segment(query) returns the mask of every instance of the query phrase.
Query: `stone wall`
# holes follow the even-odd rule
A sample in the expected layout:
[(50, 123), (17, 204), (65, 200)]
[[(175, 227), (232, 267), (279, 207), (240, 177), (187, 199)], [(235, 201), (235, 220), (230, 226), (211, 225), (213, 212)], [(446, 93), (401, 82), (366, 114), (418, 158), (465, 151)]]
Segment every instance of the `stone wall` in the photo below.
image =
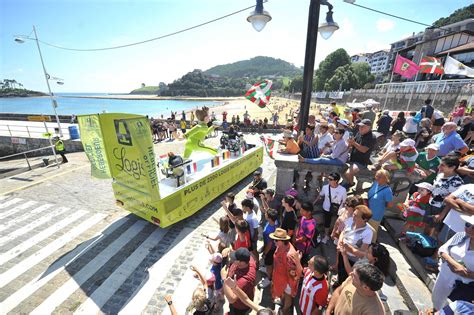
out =
[[(18, 137), (0, 136), (0, 157), (22, 152), (41, 148), (50, 146), (49, 140), (44, 138), (30, 138)], [(64, 140), (65, 147), (67, 152), (79, 152), (83, 151), (82, 141), (78, 140)], [(28, 153), (28, 156), (41, 156), (45, 154), (50, 154), (51, 150), (42, 150), (40, 151)], [(45, 152), (49, 151), (49, 153)]]

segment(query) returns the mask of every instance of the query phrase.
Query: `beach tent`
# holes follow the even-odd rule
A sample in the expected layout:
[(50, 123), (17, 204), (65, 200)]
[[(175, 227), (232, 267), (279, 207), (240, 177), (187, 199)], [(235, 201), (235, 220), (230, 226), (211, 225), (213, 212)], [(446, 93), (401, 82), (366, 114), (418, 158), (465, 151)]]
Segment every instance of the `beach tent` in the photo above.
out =
[(381, 104), (373, 99), (367, 99), (366, 101), (362, 102), (362, 104), (368, 106), (366, 105), (370, 106), (379, 105)]

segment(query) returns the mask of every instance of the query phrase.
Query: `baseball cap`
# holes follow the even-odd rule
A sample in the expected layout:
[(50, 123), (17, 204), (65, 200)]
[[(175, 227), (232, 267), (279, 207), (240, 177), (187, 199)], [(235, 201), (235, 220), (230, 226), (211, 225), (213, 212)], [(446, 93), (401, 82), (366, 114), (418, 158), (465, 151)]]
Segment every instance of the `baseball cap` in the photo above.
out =
[(427, 149), (431, 149), (439, 151), (439, 145), (438, 145), (434, 143), (430, 144), (425, 148)]
[(256, 176), (262, 175), (262, 172), (258, 170), (254, 172), (253, 175)]
[(238, 261), (249, 262), (250, 258), (250, 253), (248, 249), (242, 247), (231, 253), (230, 256), (233, 261)]
[(369, 126), (371, 127), (372, 125), (372, 121), (369, 119), (362, 119), (361, 122), (360, 122), (356, 125), (360, 126), (364, 125)]

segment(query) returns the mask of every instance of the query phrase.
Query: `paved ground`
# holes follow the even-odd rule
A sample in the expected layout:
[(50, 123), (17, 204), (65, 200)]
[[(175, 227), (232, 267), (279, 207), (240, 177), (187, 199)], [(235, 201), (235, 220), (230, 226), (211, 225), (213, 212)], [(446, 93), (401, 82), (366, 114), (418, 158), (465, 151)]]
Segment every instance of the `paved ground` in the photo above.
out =
[[(205, 271), (209, 266), (202, 233), (216, 233), (219, 227), (212, 218), (223, 215), (218, 198), (192, 217), (166, 229), (160, 229), (115, 206), (110, 181), (91, 178), (86, 157), (81, 153), (67, 155), (71, 162), (59, 168), (39, 169), (0, 181), (1, 190), (0, 198), (0, 314), (32, 313), (37, 314), (67, 314), (74, 313), (93, 314), (101, 312), (108, 314), (158, 314), (167, 313), (167, 307), (163, 299), (164, 294), (173, 294), (179, 314), (184, 314), (197, 283), (188, 267), (193, 264)], [(390, 313), (409, 310), (397, 287), (390, 278), (382, 291), (389, 297), (387, 305)], [(158, 155), (171, 151), (181, 151), (182, 143), (156, 144), (155, 150)], [(274, 182), (275, 167), (271, 159), (265, 158), (262, 168), (270, 183)], [(252, 178), (248, 177), (231, 189), (238, 194), (237, 200), (241, 200)], [(333, 246), (325, 246), (318, 250), (333, 261), (335, 255)], [(268, 290), (257, 293), (257, 298), (268, 305)], [(216, 138), (209, 141), (216, 143)]]

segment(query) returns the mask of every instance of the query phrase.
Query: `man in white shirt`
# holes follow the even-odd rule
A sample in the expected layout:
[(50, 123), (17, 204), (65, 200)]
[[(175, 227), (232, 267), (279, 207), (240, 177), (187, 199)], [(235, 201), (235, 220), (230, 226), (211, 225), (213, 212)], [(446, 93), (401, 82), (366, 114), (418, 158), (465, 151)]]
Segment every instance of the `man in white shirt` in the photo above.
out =
[(462, 214), (469, 215), (474, 215), (474, 184), (466, 184), (461, 186), (455, 191), (449, 195), (444, 199), (445, 204), (451, 206), (451, 208), (446, 216), (443, 221), (444, 225), (439, 237), (441, 241), (445, 242), (452, 234), (464, 231), (464, 221), (461, 217)]

